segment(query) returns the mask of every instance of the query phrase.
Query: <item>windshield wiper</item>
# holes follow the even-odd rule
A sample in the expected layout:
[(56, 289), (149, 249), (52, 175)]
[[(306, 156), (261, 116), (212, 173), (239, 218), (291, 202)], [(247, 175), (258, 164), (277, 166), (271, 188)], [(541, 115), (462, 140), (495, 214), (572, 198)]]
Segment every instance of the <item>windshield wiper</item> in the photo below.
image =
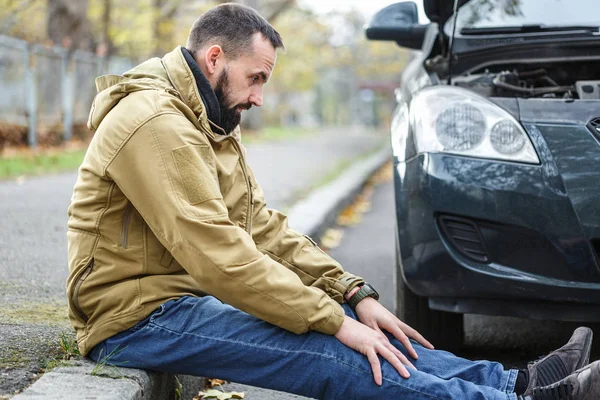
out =
[(551, 32), (574, 31), (600, 32), (600, 26), (579, 26), (575, 25), (569, 26), (554, 26), (538, 25), (530, 24), (532, 25), (510, 26), (487, 27), (467, 28), (462, 28), (460, 32), (463, 35), (476, 35), (499, 34), (535, 33), (538, 32)]

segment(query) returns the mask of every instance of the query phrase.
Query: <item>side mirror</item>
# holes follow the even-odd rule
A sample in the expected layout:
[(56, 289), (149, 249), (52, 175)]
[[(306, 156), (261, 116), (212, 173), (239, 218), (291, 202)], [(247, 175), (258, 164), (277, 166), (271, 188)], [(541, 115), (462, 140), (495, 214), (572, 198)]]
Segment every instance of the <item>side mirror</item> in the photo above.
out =
[(402, 47), (406, 47), (414, 49), (421, 49), (427, 26), (418, 24), (418, 11), (417, 6), (413, 1), (408, 1), (390, 5), (377, 12), (373, 18), (369, 23), (365, 31), (366, 35), (369, 40), (379, 40), (394, 41)]

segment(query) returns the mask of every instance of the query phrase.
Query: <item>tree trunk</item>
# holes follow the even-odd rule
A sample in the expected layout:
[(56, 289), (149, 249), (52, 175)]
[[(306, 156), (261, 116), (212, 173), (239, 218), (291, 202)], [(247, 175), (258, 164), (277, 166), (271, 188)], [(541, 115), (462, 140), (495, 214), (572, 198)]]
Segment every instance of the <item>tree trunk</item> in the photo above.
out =
[(153, 0), (154, 16), (154, 24), (153, 28), (154, 46), (153, 52), (155, 56), (162, 56), (166, 51), (170, 51), (173, 43), (174, 27), (174, 19), (180, 6), (184, 3), (180, 0)]
[(100, 55), (107, 57), (109, 57), (112, 52), (112, 43), (110, 39), (111, 12), (112, 1), (110, 0), (104, 0), (103, 2), (104, 4), (102, 22), (102, 29), (101, 48)]
[(154, 40), (154, 44), (153, 55), (155, 56), (159, 56), (161, 52), (161, 31), (160, 24), (161, 26), (162, 17), (160, 11), (162, 8), (165, 0), (154, 0), (153, 3), (154, 13), (153, 36)]
[(72, 50), (77, 49), (92, 50), (92, 39), (89, 33), (87, 17), (88, 5), (88, 0), (79, 0), (75, 1), (69, 0), (48, 0), (47, 23), (47, 28), (48, 38), (57, 45), (65, 47)]

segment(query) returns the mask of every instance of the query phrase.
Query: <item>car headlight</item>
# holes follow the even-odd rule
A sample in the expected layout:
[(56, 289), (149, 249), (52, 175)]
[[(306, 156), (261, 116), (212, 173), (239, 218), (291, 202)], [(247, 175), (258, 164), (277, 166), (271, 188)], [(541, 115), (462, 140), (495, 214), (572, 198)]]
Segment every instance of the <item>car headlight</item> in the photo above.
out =
[(481, 96), (462, 88), (446, 86), (425, 88), (415, 96), (410, 106), (410, 130), (414, 136), (415, 147), (418, 154), (440, 152), (484, 158), (539, 164), (539, 159), (527, 134), (517, 120), (505, 110)]
[(471, 149), (479, 145), (483, 140), (485, 136), (486, 122), (483, 113), (477, 108), (469, 104), (458, 104), (447, 108), (439, 114), (435, 121), (435, 130), (437, 138), (445, 149), (462, 151)]

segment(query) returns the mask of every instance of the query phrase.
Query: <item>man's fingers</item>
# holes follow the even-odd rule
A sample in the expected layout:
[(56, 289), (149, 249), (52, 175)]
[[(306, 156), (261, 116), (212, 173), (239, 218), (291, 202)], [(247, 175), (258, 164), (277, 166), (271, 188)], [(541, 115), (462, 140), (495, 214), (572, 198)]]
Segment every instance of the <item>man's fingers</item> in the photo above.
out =
[(404, 359), (407, 363), (408, 361), (403, 354), (401, 359), (391, 350), (387, 348), (382, 348), (379, 352), (382, 356), (384, 358), (396, 369), (401, 376), (405, 378), (409, 378), (410, 374), (401, 360)]
[(411, 343), (409, 339), (400, 326), (395, 326), (392, 332), (391, 332), (397, 340), (399, 340), (408, 352), (410, 356), (414, 359), (418, 359), (418, 356)]
[(419, 343), (425, 347), (433, 350), (434, 346), (427, 340), (417, 331), (403, 322), (401, 322), (401, 326), (400, 327), (406, 334), (406, 335), (415, 340)]
[(420, 334), (417, 331), (415, 337), (411, 337), (425, 347), (432, 350), (434, 349), (434, 346)]
[(374, 350), (367, 352), (367, 357), (372, 369), (374, 380), (377, 385), (381, 386), (382, 384), (382, 377), (381, 366), (375, 350)]
[(416, 370), (416, 368), (406, 357), (403, 353), (391, 344), (390, 344), (389, 348), (400, 360), (403, 364), (409, 366), (414, 369)]
[(378, 332), (381, 336), (381, 338), (389, 342), (389, 340), (381, 328), (376, 324), (372, 327), (372, 328)]

